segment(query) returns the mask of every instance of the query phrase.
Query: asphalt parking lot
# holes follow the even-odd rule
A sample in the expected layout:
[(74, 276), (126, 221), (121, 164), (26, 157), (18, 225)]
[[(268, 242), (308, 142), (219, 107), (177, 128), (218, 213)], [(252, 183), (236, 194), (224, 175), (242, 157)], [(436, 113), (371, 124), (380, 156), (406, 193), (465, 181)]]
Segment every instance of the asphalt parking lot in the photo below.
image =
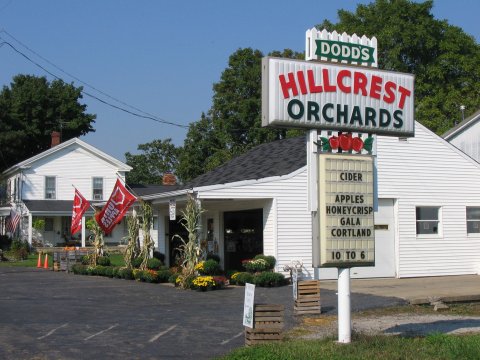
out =
[[(244, 329), (242, 325), (244, 287), (232, 287), (219, 291), (201, 292), (180, 290), (167, 285), (141, 283), (134, 281), (75, 275), (32, 268), (0, 268), (0, 359), (211, 359), (244, 345)], [(293, 327), (298, 319), (293, 314), (292, 286), (277, 288), (256, 288), (255, 303), (285, 304), (285, 323), (287, 329)], [(352, 293), (352, 311), (402, 304), (406, 301), (398, 298)], [(321, 289), (322, 313), (335, 313), (337, 300), (335, 290)]]

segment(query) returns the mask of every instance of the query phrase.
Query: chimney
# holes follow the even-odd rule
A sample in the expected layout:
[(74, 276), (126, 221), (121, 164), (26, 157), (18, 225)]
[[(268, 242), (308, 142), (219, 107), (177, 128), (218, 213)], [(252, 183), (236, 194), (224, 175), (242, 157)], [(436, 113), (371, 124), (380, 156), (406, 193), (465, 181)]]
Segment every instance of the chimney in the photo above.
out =
[(51, 134), (51, 147), (53, 148), (55, 146), (60, 144), (60, 132), (54, 131)]
[(162, 180), (162, 184), (165, 185), (176, 185), (176, 178), (174, 174), (169, 172), (165, 172), (163, 175)]

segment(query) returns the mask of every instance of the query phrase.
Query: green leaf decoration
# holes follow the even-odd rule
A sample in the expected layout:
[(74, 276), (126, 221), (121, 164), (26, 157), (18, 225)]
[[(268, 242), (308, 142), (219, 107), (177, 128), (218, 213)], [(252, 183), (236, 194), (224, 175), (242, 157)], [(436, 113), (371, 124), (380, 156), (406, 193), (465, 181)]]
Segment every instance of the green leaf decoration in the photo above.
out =
[(328, 138), (324, 137), (320, 137), (322, 148), (323, 151), (327, 151), (331, 150), (331, 148)]
[(372, 150), (374, 139), (373, 137), (369, 137), (365, 139), (364, 144), (364, 149), (368, 151), (369, 152), (373, 151)]

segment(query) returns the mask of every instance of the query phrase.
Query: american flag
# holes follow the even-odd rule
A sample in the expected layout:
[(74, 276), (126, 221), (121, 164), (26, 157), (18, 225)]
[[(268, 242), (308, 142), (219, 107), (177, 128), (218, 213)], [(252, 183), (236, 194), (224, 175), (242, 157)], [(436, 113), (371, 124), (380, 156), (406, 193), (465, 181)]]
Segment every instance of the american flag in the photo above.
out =
[(16, 211), (16, 210), (12, 208), (10, 214), (11, 215), (7, 218), (6, 225), (6, 231), (11, 233), (13, 235), (17, 227), (21, 217), (20, 213)]

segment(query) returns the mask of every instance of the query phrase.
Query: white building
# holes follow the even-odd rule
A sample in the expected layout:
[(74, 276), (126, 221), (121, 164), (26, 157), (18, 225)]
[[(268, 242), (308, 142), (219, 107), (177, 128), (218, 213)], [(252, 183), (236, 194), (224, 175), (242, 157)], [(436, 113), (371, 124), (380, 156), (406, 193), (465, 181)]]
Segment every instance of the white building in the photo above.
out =
[[(74, 186), (93, 204), (107, 200), (118, 177), (124, 180), (126, 172), (130, 171), (131, 167), (78, 139), (73, 138), (60, 144), (52, 137), (52, 147), (45, 151), (13, 166), (3, 172), (1, 177), (7, 181), (7, 200), (10, 205), (1, 209), (1, 215), (5, 216), (10, 213), (11, 205), (21, 213), (22, 219), (17, 230), (20, 236), (39, 245), (55, 246), (59, 244), (72, 243), (85, 244), (85, 231), (72, 238), (70, 230), (74, 192)], [(111, 237), (105, 238), (106, 242), (117, 240), (123, 236), (123, 226), (117, 226)], [(33, 229), (33, 224), (38, 220), (44, 220), (43, 230), (37, 231)], [(90, 209), (85, 215), (92, 216), (94, 211)]]
[(466, 119), (456, 126), (451, 129), (443, 135), (443, 138), (454, 145), (477, 161), (480, 162), (480, 110)]
[[(402, 139), (387, 137), (377, 137), (378, 208), (375, 213), (376, 267), (352, 268), (352, 277), (403, 277), (478, 274), (480, 267), (480, 165), (462, 152), (418, 123), (415, 124), (415, 138)], [(306, 140), (302, 137), (277, 141), (259, 146), (220, 167), (197, 178), (182, 189), (156, 194), (146, 191), (144, 198), (152, 201), (159, 217), (158, 249), (167, 254), (167, 261), (174, 261), (172, 233), (179, 230), (178, 225), (168, 219), (168, 200), (176, 199), (177, 207), (181, 207), (187, 193), (194, 193), (206, 211), (203, 216), (203, 238), (212, 251), (220, 255), (224, 268), (241, 270), (240, 260), (262, 253), (277, 257), (276, 271), (280, 271), (294, 259), (304, 263), (304, 275), (312, 277), (316, 274), (312, 266), (312, 222), (308, 204), (308, 177), (306, 161)], [(320, 278), (337, 278), (336, 269), (320, 269), (316, 276)]]

